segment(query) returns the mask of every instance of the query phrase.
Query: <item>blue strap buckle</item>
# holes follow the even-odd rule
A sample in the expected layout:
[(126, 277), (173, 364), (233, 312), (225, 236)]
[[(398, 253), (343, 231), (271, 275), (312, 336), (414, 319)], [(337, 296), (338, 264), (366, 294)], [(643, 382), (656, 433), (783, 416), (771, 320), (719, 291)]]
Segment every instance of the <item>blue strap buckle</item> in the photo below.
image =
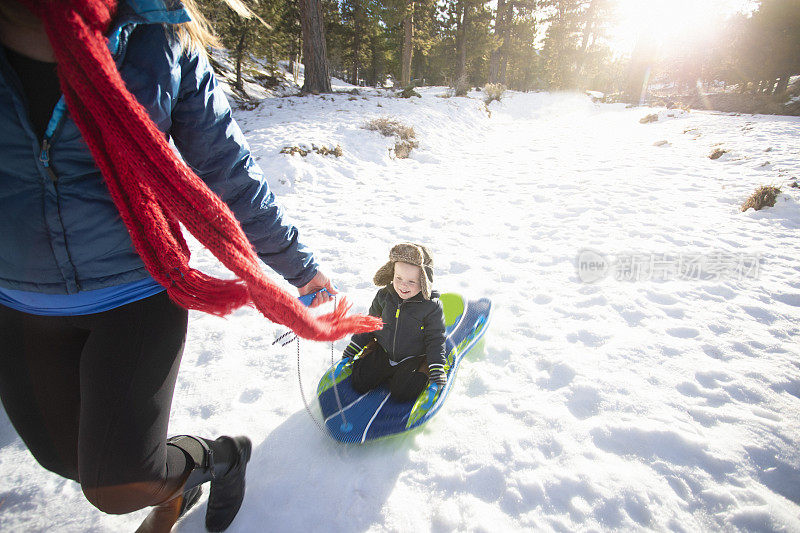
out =
[(308, 294), (298, 297), (299, 301), (306, 306), (310, 306), (319, 293), (324, 291), (326, 293), (331, 294), (325, 287), (322, 288)]

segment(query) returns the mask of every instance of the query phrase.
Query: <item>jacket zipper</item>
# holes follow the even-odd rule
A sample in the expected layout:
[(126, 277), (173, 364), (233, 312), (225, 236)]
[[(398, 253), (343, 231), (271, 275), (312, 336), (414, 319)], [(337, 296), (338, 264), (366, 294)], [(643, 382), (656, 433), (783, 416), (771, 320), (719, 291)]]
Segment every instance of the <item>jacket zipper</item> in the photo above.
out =
[[(58, 192), (58, 178), (50, 165), (50, 158), (51, 138), (45, 137), (42, 141), (40, 156), (40, 160), (55, 188), (56, 192), (56, 200), (58, 219), (63, 229), (64, 226), (63, 217), (61, 211), (60, 200)], [(74, 263), (72, 259), (66, 239), (66, 231), (64, 237), (64, 244), (68, 260), (74, 267)], [(75, 282), (80, 292), (81, 286), (76, 277)]]
[(404, 302), (401, 300), (396, 311), (395, 318), (396, 319), (395, 324), (395, 331), (393, 336), (392, 353), (392, 357), (396, 356), (396, 341), (397, 333), (399, 329), (399, 323), (400, 309)]
[(42, 142), (41, 150), (40, 155), (40, 160), (54, 185), (57, 184), (58, 178), (53, 170), (50, 165), (50, 148), (51, 146), (49, 138), (44, 138)]

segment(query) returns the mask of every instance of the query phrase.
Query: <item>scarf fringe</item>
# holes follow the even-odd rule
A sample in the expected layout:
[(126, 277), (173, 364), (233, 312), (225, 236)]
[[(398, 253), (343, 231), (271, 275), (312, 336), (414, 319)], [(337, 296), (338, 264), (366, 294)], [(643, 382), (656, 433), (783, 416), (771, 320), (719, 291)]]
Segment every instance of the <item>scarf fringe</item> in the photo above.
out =
[(167, 287), (167, 292), (171, 300), (182, 307), (207, 313), (222, 317), (249, 303), (249, 296), (246, 286), (239, 279), (227, 280), (213, 278), (193, 268), (188, 271), (178, 274), (179, 280), (172, 279), (172, 284)]

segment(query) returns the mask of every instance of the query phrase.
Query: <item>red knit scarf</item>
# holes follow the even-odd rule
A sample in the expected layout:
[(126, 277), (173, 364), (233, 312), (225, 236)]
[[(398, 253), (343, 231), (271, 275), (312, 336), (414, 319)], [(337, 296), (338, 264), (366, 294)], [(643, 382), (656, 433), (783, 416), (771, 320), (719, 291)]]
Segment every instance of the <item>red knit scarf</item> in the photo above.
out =
[[(287, 326), (304, 338), (315, 340), (335, 340), (350, 333), (372, 331), (382, 327), (379, 318), (346, 314), (350, 307), (343, 298), (332, 313), (316, 318), (293, 296), (279, 287), (262, 273), (257, 256), (231, 211), (173, 152), (163, 134), (152, 121), (146, 111), (126, 88), (109, 51), (104, 35), (116, 10), (117, 0), (22, 0), (42, 20), (56, 56), (60, 81), (68, 108), (104, 177), (112, 198), (131, 236), (135, 248), (153, 278), (166, 288), (171, 300), (184, 307), (223, 316), (249, 302), (271, 321)], [(225, 280), (211, 277), (189, 266), (190, 251), (181, 233), (180, 222), (235, 275), (237, 279)]]

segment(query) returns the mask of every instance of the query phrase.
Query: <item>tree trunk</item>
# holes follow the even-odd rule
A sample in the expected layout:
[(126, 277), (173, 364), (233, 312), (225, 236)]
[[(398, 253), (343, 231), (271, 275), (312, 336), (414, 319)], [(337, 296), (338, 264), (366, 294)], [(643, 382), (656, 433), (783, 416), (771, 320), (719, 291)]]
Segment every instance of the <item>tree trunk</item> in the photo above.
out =
[(506, 12), (504, 16), (504, 32), (502, 45), (500, 49), (500, 59), (498, 75), (499, 82), (504, 85), (508, 85), (507, 80), (507, 69), (513, 37), (513, 27), (514, 9), (515, 5), (513, 1), (509, 1), (506, 5)]
[(500, 58), (500, 50), (503, 43), (502, 41), (504, 33), (503, 26), (504, 26), (505, 4), (505, 0), (498, 0), (495, 22), (495, 37), (498, 41), (497, 47), (492, 50), (490, 57), (489, 83), (497, 83), (499, 80)]
[(351, 76), (351, 84), (358, 86), (359, 84), (359, 72), (361, 68), (360, 61), (360, 54), (362, 43), (362, 39), (363, 29), (361, 24), (362, 20), (363, 5), (362, 0), (354, 0), (353, 17), (354, 26), (353, 53), (353, 66)]
[(457, 80), (463, 77), (466, 73), (466, 32), (469, 19), (469, 7), (467, 3), (468, 0), (460, 0), (459, 3), (460, 8), (457, 27), (457, 30), (460, 35), (458, 42), (458, 54), (456, 76)]
[(374, 36), (369, 39), (370, 47), (370, 65), (368, 73), (367, 84), (371, 86), (379, 86), (379, 65), (378, 61), (379, 53), (378, 37)]
[(236, 77), (235, 86), (239, 91), (244, 92), (242, 76), (242, 64), (244, 57), (244, 51), (247, 34), (247, 25), (246, 22), (241, 26), (241, 33), (235, 51), (236, 73)]
[(305, 80), (302, 88), (303, 92), (316, 94), (321, 93), (331, 92), (331, 82), (327, 54), (323, 16), (320, 0), (299, 0), (301, 23), (303, 38), (303, 58), (305, 70)]
[(586, 12), (586, 20), (584, 26), (580, 51), (573, 82), (573, 86), (576, 88), (580, 88), (580, 84), (583, 77), (583, 70), (586, 62), (589, 39), (593, 32), (595, 23), (595, 18), (596, 0), (592, 0)]
[(460, 59), (463, 39), (462, 32), (463, 25), (462, 22), (462, 16), (464, 5), (464, 0), (458, 0), (456, 6), (456, 64), (454, 85), (460, 77), (462, 73)]
[(405, 88), (409, 86), (411, 82), (411, 72), (413, 49), (413, 39), (414, 23), (413, 18), (414, 4), (413, 0), (408, 0), (403, 21), (404, 31), (404, 37), (402, 53), (401, 86)]
[(624, 100), (628, 103), (635, 105), (641, 105), (646, 93), (649, 72), (654, 50), (650, 44), (644, 41), (648, 37), (644, 37), (640, 34), (637, 39), (627, 72), (627, 76), (625, 88)]

